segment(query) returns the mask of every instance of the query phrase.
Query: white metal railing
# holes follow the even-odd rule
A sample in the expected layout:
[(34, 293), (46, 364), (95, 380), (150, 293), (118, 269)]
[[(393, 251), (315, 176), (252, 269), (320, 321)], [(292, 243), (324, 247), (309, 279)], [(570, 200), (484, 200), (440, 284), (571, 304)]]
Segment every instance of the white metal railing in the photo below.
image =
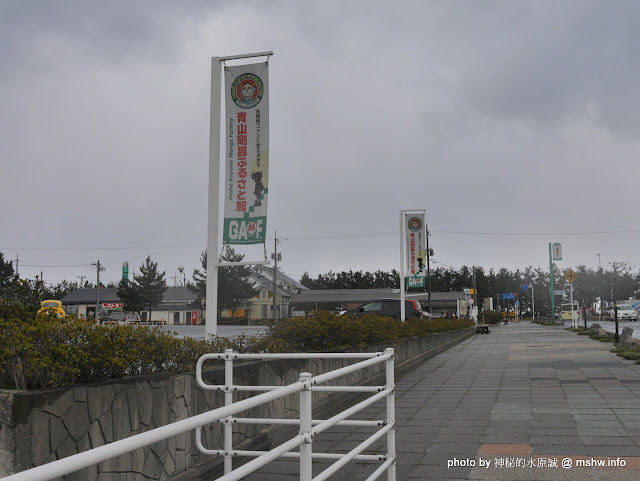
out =
[[(203, 453), (224, 456), (224, 474), (218, 481), (238, 480), (279, 457), (300, 457), (300, 481), (324, 481), (352, 460), (380, 462), (380, 466), (365, 481), (377, 480), (386, 470), (389, 481), (396, 480), (394, 372), (394, 349), (386, 349), (384, 353), (330, 354), (238, 354), (229, 349), (222, 354), (209, 354), (201, 357), (196, 366), (197, 381), (202, 389), (224, 391), (225, 397), (225, 406), (164, 426), (3, 478), (4, 481), (48, 481), (191, 430), (196, 430), (196, 444)], [(238, 386), (233, 384), (233, 359), (326, 359), (330, 358), (359, 359), (363, 360), (339, 369), (315, 376), (308, 373), (301, 373), (298, 382), (285, 386)], [(274, 424), (300, 424), (299, 435), (268, 452), (232, 450), (233, 425), (241, 423)], [(313, 453), (312, 444), (315, 436), (335, 425), (346, 426), (382, 426), (379, 430), (348, 453)], [(371, 392), (372, 396), (327, 420), (312, 420), (312, 391)], [(300, 419), (277, 419), (233, 418), (236, 414), (290, 395), (300, 391)], [(386, 377), (385, 386), (320, 386), (324, 383), (381, 362), (385, 362)], [(202, 363), (209, 359), (225, 359), (225, 386), (208, 385), (202, 381)], [(211, 450), (204, 447), (201, 440), (201, 427), (216, 422), (224, 423), (223, 450)], [(364, 408), (386, 397), (387, 416), (384, 421), (363, 421), (346, 419)], [(386, 435), (387, 455), (368, 455), (360, 453)], [(336, 459), (335, 463), (314, 478), (312, 474), (312, 459)], [(233, 403), (233, 393), (239, 391), (266, 391), (261, 394)], [(232, 457), (255, 456), (253, 460), (233, 470)], [(299, 446), (299, 452), (291, 452)]]
[[(300, 481), (321, 481), (327, 479), (351, 460), (383, 463), (367, 480), (376, 480), (386, 469), (389, 481), (395, 481), (395, 446), (394, 349), (388, 349), (383, 353), (302, 353), (280, 354), (240, 354), (227, 349), (223, 354), (210, 354), (202, 356), (196, 365), (196, 379), (201, 389), (223, 391), (225, 396), (225, 407), (233, 405), (233, 393), (243, 391), (278, 393), (283, 387), (277, 386), (250, 386), (233, 384), (233, 360), (273, 360), (277, 359), (300, 360), (323, 359), (364, 359), (359, 362), (315, 377), (308, 373), (300, 373), (300, 419), (239, 418), (230, 416), (217, 421), (224, 424), (223, 439), (223, 449), (206, 449), (202, 443), (201, 427), (196, 429), (196, 444), (201, 453), (224, 456), (224, 476), (218, 481), (231, 481), (240, 479), (279, 457), (300, 458)], [(238, 424), (266, 424), (300, 425), (300, 434), (288, 442), (270, 451), (252, 451), (234, 450), (232, 444), (233, 426)], [(367, 426), (382, 427), (378, 431), (347, 454), (337, 453), (313, 453), (311, 447), (315, 436), (336, 425), (345, 426)], [(312, 420), (311, 393), (315, 391), (372, 393), (372, 396), (327, 420)], [(386, 362), (386, 381), (384, 386), (321, 386), (327, 382), (381, 362)], [(210, 359), (225, 360), (225, 385), (207, 385), (202, 378), (202, 364)], [(347, 419), (364, 408), (384, 398), (387, 400), (387, 416), (385, 420), (373, 421)], [(360, 454), (376, 441), (386, 435), (387, 455)], [(334, 464), (313, 479), (311, 471), (312, 459), (337, 460)], [(232, 459), (241, 456), (257, 458), (233, 471)], [(300, 445), (300, 452), (290, 451)]]

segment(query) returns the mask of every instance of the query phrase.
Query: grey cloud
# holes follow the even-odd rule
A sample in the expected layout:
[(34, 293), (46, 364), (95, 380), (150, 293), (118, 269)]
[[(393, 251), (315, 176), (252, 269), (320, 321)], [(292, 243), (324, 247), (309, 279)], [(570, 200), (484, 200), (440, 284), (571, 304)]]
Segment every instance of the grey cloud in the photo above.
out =
[(636, 120), (640, 97), (636, 80), (640, 72), (636, 54), (637, 44), (637, 19), (640, 14), (640, 4), (633, 2), (543, 2), (519, 2), (521, 8), (517, 11), (511, 7), (510, 23), (500, 22), (501, 28), (493, 33), (489, 30), (493, 25), (488, 19), (484, 18), (485, 35), (499, 37), (501, 42), (487, 42), (475, 46), (475, 59), (467, 63), (460, 86), (471, 105), (491, 116), (527, 120), (542, 128), (552, 127), (581, 118), (592, 117), (595, 122), (615, 134), (636, 137), (640, 134), (640, 126)]
[(4, 65), (0, 73), (0, 79), (23, 74), (39, 74), (55, 68), (67, 56), (72, 55), (85, 62), (99, 64), (103, 63), (115, 65), (152, 59), (170, 59), (179, 53), (180, 42), (176, 41), (178, 36), (186, 35), (205, 19), (208, 11), (223, 12), (226, 2), (200, 0), (187, 2), (177, 2), (161, 0), (151, 2), (119, 0), (103, 1), (81, 1), (75, 0), (41, 1), (5, 0), (0, 3), (0, 64)]

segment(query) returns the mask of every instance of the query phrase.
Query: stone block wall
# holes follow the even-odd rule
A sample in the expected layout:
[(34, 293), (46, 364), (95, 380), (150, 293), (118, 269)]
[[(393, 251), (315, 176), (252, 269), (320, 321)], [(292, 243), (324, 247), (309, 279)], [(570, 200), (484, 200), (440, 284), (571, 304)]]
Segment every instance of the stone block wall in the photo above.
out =
[[(174, 374), (163, 373), (91, 384), (39, 391), (20, 391), (0, 390), (0, 477), (37, 466), (122, 439), (223, 406), (225, 398), (221, 392), (203, 390), (196, 384), (195, 373)], [(198, 453), (192, 431), (68, 475), (65, 479), (73, 481), (104, 481), (165, 480), (178, 477), (182, 481), (197, 479), (205, 473), (218, 470), (223, 460)], [(286, 385), (297, 381), (301, 372), (307, 371), (315, 375), (337, 369), (353, 362), (337, 359), (306, 360), (234, 363), (234, 383), (248, 385)], [(466, 329), (423, 338), (409, 340), (394, 345), (395, 353), (396, 377), (428, 357), (472, 335), (473, 330)], [(291, 427), (278, 427), (243, 424), (234, 426), (234, 449), (270, 449), (292, 432)], [(299, 395), (293, 395), (255, 408), (240, 416), (265, 418), (298, 417)], [(348, 393), (331, 393), (313, 392), (314, 417), (334, 414), (353, 401)], [(335, 382), (342, 384), (384, 384), (384, 362)], [(222, 448), (222, 425), (214, 424), (203, 429), (203, 445), (211, 449)], [(206, 383), (224, 385), (224, 370), (219, 368), (203, 372)], [(255, 394), (240, 391), (234, 398), (234, 402)], [(367, 352), (383, 351), (386, 346), (372, 346)]]

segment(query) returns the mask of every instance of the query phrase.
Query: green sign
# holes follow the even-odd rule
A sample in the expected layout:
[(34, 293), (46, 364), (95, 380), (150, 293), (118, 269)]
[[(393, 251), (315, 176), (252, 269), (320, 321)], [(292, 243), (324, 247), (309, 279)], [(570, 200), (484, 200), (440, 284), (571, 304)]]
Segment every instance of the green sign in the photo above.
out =
[(425, 285), (425, 277), (423, 276), (407, 276), (406, 279), (406, 285), (409, 287), (424, 287)]

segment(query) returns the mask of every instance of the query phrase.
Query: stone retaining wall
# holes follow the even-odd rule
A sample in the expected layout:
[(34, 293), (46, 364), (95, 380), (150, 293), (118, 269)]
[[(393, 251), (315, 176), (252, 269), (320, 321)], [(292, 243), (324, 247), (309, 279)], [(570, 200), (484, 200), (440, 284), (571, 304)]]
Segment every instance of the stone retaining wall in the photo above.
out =
[[(20, 391), (0, 390), (0, 477), (14, 473), (165, 425), (225, 405), (222, 393), (202, 390), (197, 386), (194, 373), (175, 374), (164, 373), (42, 391)], [(65, 479), (73, 481), (118, 481), (179, 479), (183, 481), (194, 479), (219, 469), (223, 459), (200, 454), (195, 445), (193, 432), (188, 432), (69, 475)], [(298, 381), (299, 372), (309, 371), (314, 375), (340, 368), (351, 362), (337, 359), (254, 362), (234, 365), (234, 383), (248, 385), (285, 385)], [(404, 341), (392, 346), (395, 350), (396, 377), (427, 358), (473, 335), (472, 328)], [(245, 449), (268, 449), (279, 439), (291, 432), (292, 427), (280, 427), (268, 430), (260, 426), (244, 424), (234, 427), (234, 447)], [(263, 418), (298, 417), (298, 395), (293, 395), (256, 408), (242, 416)], [(347, 393), (322, 393), (314, 392), (314, 416), (320, 418), (338, 411), (355, 400)], [(344, 384), (384, 384), (384, 362), (344, 378)], [(211, 450), (221, 447), (221, 428), (218, 424), (203, 428), (203, 444)], [(224, 369), (208, 370), (202, 375), (209, 384), (224, 384)], [(386, 346), (373, 346), (367, 352), (383, 351)], [(239, 392), (237, 400), (254, 394)]]

